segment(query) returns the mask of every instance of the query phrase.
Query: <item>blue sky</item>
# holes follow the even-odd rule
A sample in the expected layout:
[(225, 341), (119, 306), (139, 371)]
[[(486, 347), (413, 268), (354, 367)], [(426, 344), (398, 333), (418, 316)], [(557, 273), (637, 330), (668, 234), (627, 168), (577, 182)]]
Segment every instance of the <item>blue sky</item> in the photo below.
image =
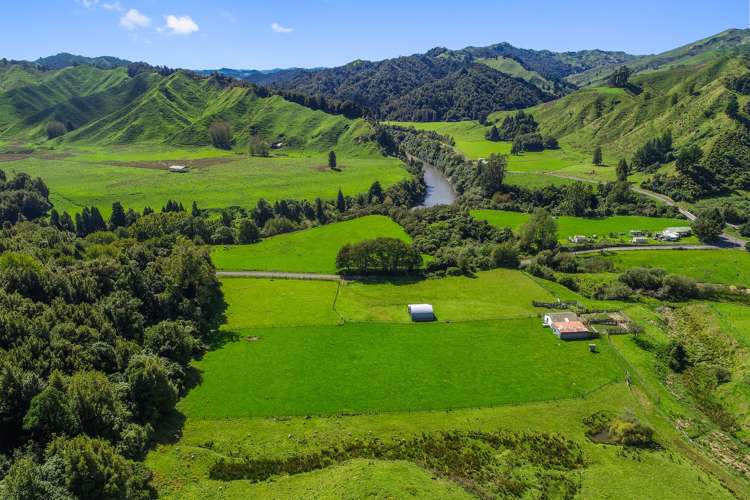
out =
[(480, 46), (505, 41), (520, 47), (561, 51), (597, 48), (641, 54), (667, 50), (732, 27), (742, 28), (748, 26), (748, 0), (630, 0), (615, 4), (606, 0), (397, 0), (245, 0), (3, 0), (0, 9), (0, 58), (31, 59), (64, 51), (91, 56), (110, 55), (157, 64), (195, 69), (220, 67), (253, 68), (334, 66), (359, 58), (374, 60), (426, 51), (435, 46), (458, 48), (470, 45)]

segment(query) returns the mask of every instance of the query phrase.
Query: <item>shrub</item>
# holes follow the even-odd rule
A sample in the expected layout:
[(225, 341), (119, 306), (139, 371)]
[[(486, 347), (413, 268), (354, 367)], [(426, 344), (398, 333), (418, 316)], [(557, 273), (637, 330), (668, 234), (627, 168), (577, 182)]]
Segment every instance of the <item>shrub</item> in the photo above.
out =
[(59, 137), (63, 135), (67, 132), (65, 125), (59, 121), (54, 120), (47, 123), (46, 130), (47, 135), (48, 139), (53, 139)]
[(264, 227), (263, 232), (268, 236), (274, 236), (274, 235), (286, 233), (294, 231), (296, 227), (294, 223), (286, 217), (276, 216), (267, 221)]
[(518, 251), (514, 244), (510, 242), (506, 242), (496, 246), (493, 252), (493, 260), (496, 267), (499, 267), (517, 269), (520, 263), (518, 256)]
[(641, 447), (649, 447), (654, 445), (653, 434), (653, 429), (641, 423), (635, 419), (623, 419), (617, 418), (612, 420), (609, 427), (609, 440), (612, 442), (622, 444), (626, 446)]
[(214, 122), (209, 127), (208, 133), (212, 143), (216, 148), (228, 150), (232, 148), (232, 132), (230, 124), (226, 122)]

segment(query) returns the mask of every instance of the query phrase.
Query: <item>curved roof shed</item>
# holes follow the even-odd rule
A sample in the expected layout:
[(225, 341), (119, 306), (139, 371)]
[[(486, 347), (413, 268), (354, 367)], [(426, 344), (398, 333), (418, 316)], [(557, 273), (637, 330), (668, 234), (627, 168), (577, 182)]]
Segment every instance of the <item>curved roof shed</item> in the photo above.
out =
[(431, 304), (409, 304), (408, 307), (408, 311), (413, 321), (433, 321), (436, 319), (433, 308)]

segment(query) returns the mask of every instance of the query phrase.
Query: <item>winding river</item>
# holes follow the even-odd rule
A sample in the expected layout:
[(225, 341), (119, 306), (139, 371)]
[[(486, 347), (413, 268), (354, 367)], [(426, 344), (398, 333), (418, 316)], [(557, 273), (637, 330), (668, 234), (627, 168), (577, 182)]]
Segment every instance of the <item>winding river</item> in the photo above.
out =
[(443, 204), (448, 205), (452, 204), (456, 199), (456, 193), (446, 177), (438, 170), (434, 166), (423, 164), (424, 179), (427, 186), (427, 191), (425, 198), (421, 207), (430, 207)]

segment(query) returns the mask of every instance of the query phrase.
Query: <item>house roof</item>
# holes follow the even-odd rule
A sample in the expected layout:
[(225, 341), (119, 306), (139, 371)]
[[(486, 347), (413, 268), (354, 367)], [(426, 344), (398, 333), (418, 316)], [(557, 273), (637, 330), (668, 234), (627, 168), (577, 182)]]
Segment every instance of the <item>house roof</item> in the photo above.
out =
[(589, 332), (588, 328), (580, 321), (565, 321), (563, 322), (554, 322), (552, 325), (553, 328), (561, 334), (568, 333)]

